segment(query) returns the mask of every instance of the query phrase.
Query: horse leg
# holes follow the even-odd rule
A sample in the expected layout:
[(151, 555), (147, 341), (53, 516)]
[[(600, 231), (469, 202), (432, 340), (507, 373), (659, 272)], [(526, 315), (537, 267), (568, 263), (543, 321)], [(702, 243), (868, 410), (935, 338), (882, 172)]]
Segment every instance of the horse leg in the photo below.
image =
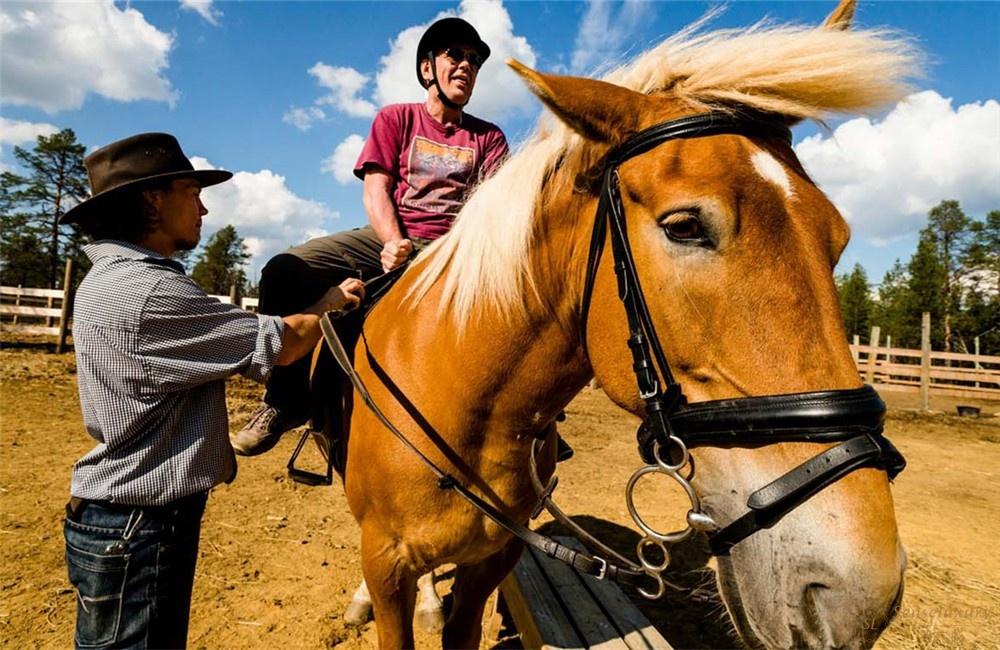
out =
[(519, 560), (524, 545), (522, 541), (514, 539), (510, 541), (502, 550), (476, 564), (460, 566), (456, 568), (452, 594), (454, 599), (452, 610), (445, 625), (442, 638), (443, 648), (479, 648), (482, 632), (482, 619), (486, 602), (491, 594)]
[(370, 594), (375, 617), (380, 649), (414, 648), (413, 620), (418, 574), (409, 569), (388, 542), (386, 537), (380, 536), (374, 540), (362, 532), (362, 566), (366, 583)]
[(444, 626), (444, 619), (442, 602), (434, 587), (435, 575), (433, 570), (425, 574), (418, 580), (417, 585), (419, 596), (416, 608), (416, 621), (422, 630), (429, 633), (440, 633)]
[(344, 616), (345, 625), (353, 626), (362, 626), (370, 620), (372, 611), (372, 606), (371, 597), (365, 580), (363, 579), (355, 592), (350, 603), (345, 611)]

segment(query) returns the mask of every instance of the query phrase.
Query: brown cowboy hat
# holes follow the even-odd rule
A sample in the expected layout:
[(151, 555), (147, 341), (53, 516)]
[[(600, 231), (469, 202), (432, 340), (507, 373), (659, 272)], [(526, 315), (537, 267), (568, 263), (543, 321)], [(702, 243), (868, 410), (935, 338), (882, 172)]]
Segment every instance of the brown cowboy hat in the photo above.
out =
[(58, 223), (74, 223), (95, 215), (108, 206), (109, 200), (125, 189), (133, 189), (151, 181), (160, 181), (184, 178), (195, 178), (203, 188), (223, 182), (233, 177), (231, 172), (222, 170), (195, 170), (174, 136), (163, 133), (142, 133), (110, 144), (95, 151), (84, 159), (84, 163), (88, 172), (92, 196), (63, 214)]

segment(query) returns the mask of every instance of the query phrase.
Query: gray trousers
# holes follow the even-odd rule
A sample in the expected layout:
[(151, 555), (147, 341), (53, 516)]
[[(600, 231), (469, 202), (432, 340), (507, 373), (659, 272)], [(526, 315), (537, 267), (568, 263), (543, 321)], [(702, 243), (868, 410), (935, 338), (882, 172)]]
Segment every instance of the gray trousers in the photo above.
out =
[[(261, 271), (259, 313), (283, 316), (299, 313), (316, 302), (329, 288), (352, 276), (367, 281), (383, 274), (380, 256), (383, 244), (370, 225), (313, 239), (273, 257)], [(310, 359), (309, 354), (295, 363), (281, 367), (275, 367), (268, 381), (265, 402), (286, 414), (303, 414), (309, 410), (309, 383), (308, 376)], [(412, 239), (416, 251), (425, 247), (430, 240)]]

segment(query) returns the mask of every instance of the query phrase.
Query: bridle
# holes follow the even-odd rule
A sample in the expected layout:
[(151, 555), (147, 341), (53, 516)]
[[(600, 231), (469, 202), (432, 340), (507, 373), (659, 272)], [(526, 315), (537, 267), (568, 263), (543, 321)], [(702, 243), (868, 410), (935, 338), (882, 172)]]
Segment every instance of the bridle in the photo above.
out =
[[(715, 111), (662, 122), (630, 137), (607, 154), (590, 247), (581, 311), (581, 333), (586, 347), (586, 323), (605, 240), (609, 234), (619, 293), (628, 319), (630, 349), (639, 393), (645, 404), (645, 417), (637, 432), (640, 455), (648, 465), (635, 473), (627, 486), (628, 507), (635, 522), (645, 535), (636, 548), (644, 569), (650, 574), (664, 570), (669, 559), (665, 544), (678, 542), (697, 530), (707, 532), (712, 554), (727, 555), (733, 546), (758, 531), (775, 525), (783, 516), (832, 483), (861, 467), (881, 468), (892, 480), (905, 466), (905, 459), (882, 433), (885, 406), (874, 389), (866, 385), (859, 388), (732, 399), (687, 404), (679, 384), (675, 380), (654, 327), (628, 239), (618, 168), (625, 162), (671, 140), (727, 134), (756, 138), (776, 138), (790, 147), (792, 135), (787, 127), (761, 115)], [(689, 449), (700, 446), (756, 446), (784, 442), (839, 442), (750, 495), (745, 514), (722, 528), (705, 514), (684, 470), (691, 468)], [(683, 486), (691, 501), (686, 530), (663, 534), (651, 528), (638, 514), (633, 502), (633, 489), (639, 478), (651, 473), (664, 473)], [(659, 548), (663, 562), (649, 561), (646, 551), (651, 545)]]
[[(536, 459), (542, 443), (538, 437), (531, 448), (529, 474), (539, 498), (532, 519), (544, 509), (611, 560), (576, 550), (529, 529), (483, 499), (421, 452), (381, 411), (355, 369), (327, 313), (321, 320), (324, 337), (337, 361), (368, 408), (387, 429), (435, 475), (440, 489), (452, 490), (512, 535), (583, 573), (631, 584), (645, 597), (655, 600), (666, 591), (661, 574), (671, 562), (667, 545), (681, 541), (697, 530), (707, 533), (712, 554), (721, 555), (757, 531), (771, 527), (787, 513), (850, 472), (866, 466), (884, 470), (891, 480), (906, 466), (903, 457), (882, 434), (885, 406), (872, 387), (733, 399), (687, 404), (680, 386), (674, 378), (653, 325), (628, 240), (618, 169), (622, 163), (670, 140), (726, 134), (779, 139), (790, 146), (791, 136), (788, 128), (759, 114), (711, 112), (663, 122), (631, 136), (607, 154), (591, 242), (581, 309), (581, 337), (586, 351), (586, 323), (601, 257), (609, 232), (619, 293), (627, 316), (633, 368), (646, 416), (637, 432), (640, 454), (647, 465), (634, 473), (627, 486), (626, 497), (631, 516), (644, 535), (637, 544), (638, 565), (595, 539), (558, 508), (550, 497), (557, 483), (555, 476), (544, 486), (538, 476)], [(693, 469), (689, 449), (699, 446), (757, 446), (783, 442), (834, 442), (838, 443), (751, 494), (746, 513), (722, 528), (704, 512), (690, 480)], [(657, 532), (642, 519), (634, 505), (633, 493), (637, 480), (650, 473), (666, 474), (683, 487), (691, 502), (686, 529), (668, 533)], [(654, 580), (657, 589), (648, 592), (639, 585), (645, 577)], [(660, 561), (648, 557), (651, 546), (660, 549)], [(368, 350), (370, 364), (377, 366)]]

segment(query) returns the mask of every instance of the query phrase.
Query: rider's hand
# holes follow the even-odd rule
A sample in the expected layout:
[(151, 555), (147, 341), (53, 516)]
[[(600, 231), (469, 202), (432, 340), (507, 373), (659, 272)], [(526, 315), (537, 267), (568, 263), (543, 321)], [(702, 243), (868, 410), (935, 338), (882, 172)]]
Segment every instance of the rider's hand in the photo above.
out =
[(402, 265), (413, 252), (413, 245), (411, 241), (407, 239), (399, 239), (386, 242), (380, 255), (383, 271), (388, 272)]

